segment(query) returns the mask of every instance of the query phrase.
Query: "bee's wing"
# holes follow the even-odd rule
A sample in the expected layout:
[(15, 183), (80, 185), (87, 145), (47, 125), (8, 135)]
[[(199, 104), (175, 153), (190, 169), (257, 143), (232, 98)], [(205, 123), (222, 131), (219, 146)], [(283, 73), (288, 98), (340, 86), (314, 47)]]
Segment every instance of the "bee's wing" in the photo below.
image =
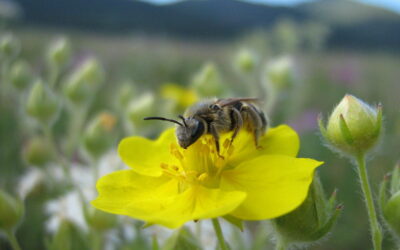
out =
[(220, 105), (222, 107), (229, 105), (232, 105), (238, 102), (258, 102), (261, 100), (258, 98), (223, 98), (225, 99), (220, 99), (216, 101), (216, 104)]

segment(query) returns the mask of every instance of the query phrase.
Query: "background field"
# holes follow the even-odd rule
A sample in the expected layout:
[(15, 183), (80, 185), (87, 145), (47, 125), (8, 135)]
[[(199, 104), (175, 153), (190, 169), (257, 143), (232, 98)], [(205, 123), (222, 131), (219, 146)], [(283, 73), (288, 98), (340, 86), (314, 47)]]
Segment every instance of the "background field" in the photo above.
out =
[[(91, 105), (88, 117), (93, 117), (98, 111), (108, 110), (115, 114), (120, 112), (115, 105), (116, 93), (122, 82), (128, 80), (134, 83), (137, 98), (150, 90), (156, 97), (154, 112), (169, 117), (176, 117), (176, 111), (160, 109), (167, 101), (160, 95), (163, 84), (175, 83), (183, 87), (189, 87), (195, 75), (207, 61), (215, 63), (224, 88), (231, 90), (234, 96), (247, 96), (260, 77), (264, 64), (282, 55), (290, 54), (295, 60), (295, 76), (293, 85), (286, 89), (269, 115), (273, 126), (286, 122), (297, 130), (301, 138), (301, 149), (300, 156), (314, 158), (326, 162), (319, 170), (327, 194), (338, 188), (338, 201), (344, 205), (344, 210), (333, 230), (327, 238), (308, 249), (371, 249), (366, 211), (359, 190), (359, 182), (354, 168), (348, 160), (330, 151), (323, 144), (317, 130), (317, 116), (320, 112), (326, 117), (345, 94), (352, 94), (372, 104), (382, 103), (384, 114), (384, 134), (380, 144), (369, 163), (369, 171), (374, 194), (378, 193), (378, 186), (386, 173), (392, 170), (399, 158), (400, 140), (400, 83), (400, 62), (397, 43), (388, 41), (382, 42), (378, 39), (380, 26), (368, 26), (371, 34), (378, 42), (364, 41), (362, 36), (335, 43), (343, 35), (330, 23), (323, 23), (335, 37), (326, 36), (319, 49), (303, 46), (281, 48), (273, 42), (274, 25), (264, 29), (251, 30), (213, 40), (211, 36), (199, 38), (187, 37), (155, 32), (137, 32), (133, 30), (129, 32), (88, 31), (91, 27), (70, 27), (19, 22), (5, 23), (2, 33), (11, 32), (20, 40), (22, 49), (20, 57), (30, 62), (37, 75), (44, 75), (46, 70), (44, 58), (48, 45), (55, 39), (61, 36), (68, 37), (74, 52), (69, 68), (73, 68), (83, 58), (94, 55), (105, 68), (105, 79), (96, 95), (96, 101)], [(18, 93), (2, 97), (0, 104), (0, 187), (16, 194), (18, 180), (32, 167), (22, 161), (21, 152), (32, 134), (24, 131), (24, 121), (20, 119)], [(52, 197), (45, 189), (29, 195), (25, 201), (26, 207), (25, 219), (17, 231), (17, 236), (24, 249), (42, 249), (45, 239), (51, 238), (45, 229), (46, 216), (44, 205)], [(253, 77), (244, 78), (236, 71), (233, 64), (235, 56), (241, 48), (248, 48), (255, 52), (258, 64)], [(64, 139), (63, 131), (69, 118), (57, 121), (54, 131), (59, 141)], [(162, 128), (155, 126), (152, 130), (144, 132), (136, 129), (133, 133), (155, 137)], [(395, 249), (390, 235), (386, 233), (384, 249)], [(110, 150), (115, 153), (117, 141), (128, 133), (121, 130)], [(400, 20), (397, 14), (379, 10), (380, 15)], [(4, 238), (0, 238), (0, 249), (8, 249), (8, 244)], [(372, 14), (362, 22), (348, 21), (364, 25), (374, 18)], [(400, 21), (387, 22), (398, 30)], [(79, 155), (74, 162), (86, 162)], [(122, 122), (119, 116), (117, 123)]]

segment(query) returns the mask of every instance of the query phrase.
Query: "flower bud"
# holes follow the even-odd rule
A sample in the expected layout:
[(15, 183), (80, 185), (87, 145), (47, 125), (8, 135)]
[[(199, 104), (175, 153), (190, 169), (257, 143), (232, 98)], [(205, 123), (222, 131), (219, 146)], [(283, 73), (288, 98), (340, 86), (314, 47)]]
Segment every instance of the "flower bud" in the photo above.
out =
[(237, 68), (240, 72), (245, 73), (249, 73), (253, 72), (255, 68), (257, 63), (257, 59), (255, 55), (251, 50), (245, 49), (241, 49), (237, 54), (234, 60), (235, 68)]
[(20, 61), (15, 62), (12, 66), (10, 70), (9, 77), (9, 79), (11, 83), (15, 88), (19, 90), (23, 90), (26, 89), (31, 82), (33, 78), (33, 73), (31, 68), (29, 64), (25, 61), (20, 60)]
[(94, 158), (98, 158), (106, 152), (114, 142), (114, 130), (116, 119), (113, 115), (107, 112), (102, 112), (93, 119), (88, 126), (85, 131), (83, 140), (86, 151)]
[(20, 50), (20, 43), (14, 36), (10, 34), (7, 34), (0, 38), (0, 59), (3, 60), (8, 60), (13, 59), (19, 54)]
[(127, 81), (125, 81), (120, 85), (118, 90), (117, 93), (117, 98), (116, 96), (117, 104), (118, 108), (124, 109), (128, 106), (129, 102), (133, 99), (137, 91), (136, 92), (136, 88), (133, 82)]
[(93, 207), (89, 207), (85, 212), (85, 218), (88, 225), (92, 228), (99, 231), (103, 231), (111, 229), (117, 225), (117, 217), (116, 215), (104, 212)]
[(325, 129), (320, 118), (319, 123), (320, 129), (323, 136), (336, 148), (345, 153), (352, 155), (358, 155), (362, 153), (365, 153), (373, 147), (377, 142), (381, 131), (382, 117), (382, 111), (380, 106), (375, 108), (370, 106), (359, 99), (351, 95), (346, 95), (333, 111), (328, 121), (327, 127)]
[(71, 56), (71, 46), (69, 41), (65, 38), (59, 38), (51, 44), (47, 52), (47, 59), (49, 64), (52, 65), (56, 66), (57, 68), (61, 68), (68, 64), (69, 61)]
[(336, 192), (333, 193), (331, 198), (327, 200), (321, 183), (317, 175), (313, 181), (306, 199), (298, 208), (291, 212), (274, 220), (274, 224), (277, 231), (288, 243), (304, 243), (308, 242), (310, 243), (319, 240), (330, 232), (343, 206), (335, 206)]
[(134, 127), (136, 127), (141, 126), (145, 124), (149, 125), (148, 122), (142, 120), (145, 116), (146, 117), (153, 112), (154, 105), (155, 101), (155, 96), (151, 93), (147, 93), (142, 95), (136, 99), (130, 102), (127, 112), (128, 117)]
[(11, 196), (7, 193), (2, 190), (0, 190), (0, 229), (7, 230), (11, 230), (17, 226), (21, 219), (24, 213), (24, 206), (22, 202), (18, 200)]
[(273, 60), (266, 65), (266, 69), (265, 73), (266, 81), (273, 87), (278, 90), (286, 89), (292, 86), (294, 82), (294, 76), (293, 78), (294, 69), (294, 65), (293, 58), (287, 56), (284, 57), (278, 58)]
[(103, 81), (104, 77), (104, 73), (103, 69), (100, 65), (97, 60), (93, 59), (89, 59), (80, 65), (78, 69), (73, 72), (68, 79), (65, 86), (65, 93), (68, 99), (74, 104), (79, 105), (87, 103), (94, 94), (97, 89), (98, 85)]
[(208, 63), (203, 66), (203, 67), (194, 77), (192, 82), (192, 86), (196, 92), (198, 94), (202, 97), (209, 97), (220, 96), (223, 92), (224, 88), (220, 78), (219, 72), (218, 71), (213, 63)]
[(28, 141), (27, 145), (24, 148), (23, 153), (23, 157), (27, 164), (40, 167), (44, 166), (50, 162), (54, 159), (53, 150), (46, 139), (38, 136), (39, 137), (35, 137)]
[[(398, 164), (393, 171), (391, 175), (391, 180), (389, 175), (385, 176), (384, 180), (381, 185), (380, 192), (380, 205), (383, 212), (383, 216), (392, 233), (400, 240), (400, 164)], [(390, 187), (387, 191), (387, 187), (390, 179)]]
[(26, 108), (28, 114), (40, 122), (45, 123), (50, 123), (54, 121), (58, 113), (59, 107), (59, 102), (54, 94), (41, 80), (37, 80), (31, 90), (28, 97)]

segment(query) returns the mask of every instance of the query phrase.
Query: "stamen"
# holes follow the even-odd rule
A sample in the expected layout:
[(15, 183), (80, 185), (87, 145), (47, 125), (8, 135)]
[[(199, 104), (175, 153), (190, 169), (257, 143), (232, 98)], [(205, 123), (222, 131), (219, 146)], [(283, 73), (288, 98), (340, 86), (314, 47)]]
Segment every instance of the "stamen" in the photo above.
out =
[(199, 176), (198, 177), (197, 179), (202, 182), (203, 181), (209, 177), (207, 173), (203, 173)]
[(230, 157), (233, 153), (234, 151), (234, 146), (232, 145), (231, 144), (227, 151), (227, 153)]
[(224, 166), (224, 162), (225, 162), (224, 158), (218, 157), (215, 159), (215, 166), (220, 169), (221, 168)]
[(223, 147), (226, 148), (228, 148), (230, 146), (231, 142), (229, 139), (225, 139), (224, 144), (223, 142)]

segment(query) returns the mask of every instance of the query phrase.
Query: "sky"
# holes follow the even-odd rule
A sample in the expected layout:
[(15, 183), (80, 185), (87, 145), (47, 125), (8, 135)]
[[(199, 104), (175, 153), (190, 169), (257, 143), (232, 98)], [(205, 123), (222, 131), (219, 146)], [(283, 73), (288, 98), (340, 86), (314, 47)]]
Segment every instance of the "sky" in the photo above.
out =
[[(365, 3), (370, 5), (374, 5), (386, 8), (397, 12), (400, 13), (400, 0), (356, 0), (356, 1)], [(254, 2), (258, 3), (262, 3), (280, 5), (293, 5), (304, 2), (311, 1), (309, 0), (242, 0), (245, 1)], [(145, 0), (145, 1), (157, 3), (161, 4), (173, 2), (178, 1), (176, 0)]]

